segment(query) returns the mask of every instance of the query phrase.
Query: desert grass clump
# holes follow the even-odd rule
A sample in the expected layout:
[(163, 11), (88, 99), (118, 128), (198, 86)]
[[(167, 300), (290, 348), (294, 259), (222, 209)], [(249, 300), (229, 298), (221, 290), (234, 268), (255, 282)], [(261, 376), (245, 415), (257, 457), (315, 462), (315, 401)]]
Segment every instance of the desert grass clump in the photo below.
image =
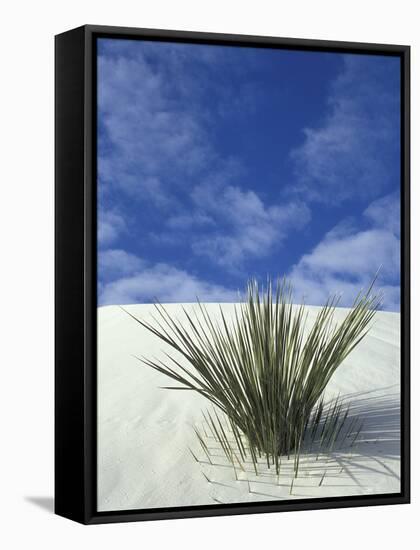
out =
[[(234, 467), (236, 475), (246, 457), (250, 456), (255, 468), (259, 458), (263, 457), (268, 467), (274, 465), (278, 475), (282, 456), (295, 455), (295, 470), (299, 468), (299, 456), (303, 446), (316, 448), (318, 453), (324, 449), (331, 450), (346, 422), (347, 415), (338, 399), (328, 407), (324, 406), (323, 396), (325, 388), (336, 370), (367, 334), (372, 319), (380, 303), (380, 298), (372, 292), (372, 286), (364, 293), (359, 293), (343, 321), (339, 323), (334, 322), (334, 313), (339, 300), (337, 296), (330, 297), (319, 311), (312, 326), (308, 327), (306, 305), (292, 305), (292, 286), (283, 278), (273, 286), (270, 281), (265, 289), (260, 289), (256, 281), (249, 282), (245, 299), (235, 307), (233, 318), (228, 318), (220, 306), (220, 322), (211, 317), (206, 306), (199, 302), (193, 314), (183, 309), (184, 319), (182, 323), (170, 315), (164, 305), (156, 304), (157, 315), (152, 324), (128, 314), (180, 355), (167, 354), (164, 361), (141, 358), (142, 362), (170, 378), (181, 385), (170, 388), (196, 391), (205, 397), (214, 407), (213, 413), (207, 412), (206, 425), (217, 440)], [(200, 445), (208, 457), (208, 450), (202, 436), (196, 432)], [(225, 415), (228, 420), (225, 426), (221, 419)]]

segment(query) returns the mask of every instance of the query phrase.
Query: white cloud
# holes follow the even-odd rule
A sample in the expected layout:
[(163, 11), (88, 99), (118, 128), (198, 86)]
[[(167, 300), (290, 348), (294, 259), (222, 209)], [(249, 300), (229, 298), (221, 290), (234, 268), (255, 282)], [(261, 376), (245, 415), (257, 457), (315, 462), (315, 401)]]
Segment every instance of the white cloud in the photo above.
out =
[(388, 196), (372, 203), (365, 212), (365, 216), (370, 225), (367, 229), (357, 230), (351, 225), (341, 225), (329, 232), (311, 252), (304, 255), (292, 269), (290, 275), (296, 291), (295, 297), (298, 301), (305, 295), (307, 303), (322, 304), (330, 294), (342, 293), (341, 305), (350, 305), (361, 288), (367, 288), (376, 272), (380, 267), (380, 274), (376, 288), (384, 293), (384, 309), (398, 310), (400, 295), (398, 281), (400, 261), (400, 241), (398, 235), (398, 223), (394, 222), (399, 219), (393, 196)]
[[(373, 61), (369, 56), (353, 55), (345, 55), (344, 60), (344, 69), (332, 86), (328, 100), (328, 112), (322, 124), (316, 128), (304, 128), (304, 143), (290, 153), (295, 167), (296, 181), (295, 190), (304, 193), (307, 199), (333, 203), (338, 203), (353, 196), (360, 196), (372, 198), (385, 189), (392, 176), (391, 166), (398, 169), (399, 155), (399, 136), (396, 128), (399, 128), (399, 108), (398, 61), (388, 58), (381, 63), (376, 57)], [(390, 82), (396, 83), (393, 93), (384, 90), (390, 90)]]
[(162, 263), (151, 266), (129, 276), (120, 278), (102, 285), (99, 297), (99, 305), (142, 303), (157, 300), (163, 303), (168, 302), (195, 302), (197, 297), (204, 302), (236, 302), (238, 298), (238, 293), (223, 286), (201, 280), (187, 272)]
[(208, 215), (202, 212), (197, 211), (189, 214), (182, 214), (171, 216), (167, 219), (166, 224), (171, 230), (188, 230), (193, 227), (202, 226), (213, 226), (215, 223), (213, 219)]
[(117, 240), (121, 233), (125, 232), (127, 228), (126, 223), (123, 217), (115, 212), (103, 209), (100, 209), (98, 213), (98, 242), (101, 246), (113, 244)]
[(355, 277), (364, 272), (373, 273), (382, 265), (382, 271), (386, 274), (396, 275), (399, 259), (399, 239), (388, 230), (370, 229), (339, 237), (327, 235), (315, 248), (310, 254), (304, 255), (300, 261), (301, 268), (319, 273), (339, 274), (344, 273)]
[(310, 216), (310, 211), (303, 203), (291, 202), (279, 205), (265, 205), (259, 196), (253, 191), (246, 191), (236, 186), (227, 185), (222, 187), (208, 185), (196, 186), (192, 196), (197, 204), (220, 222), (223, 232), (208, 233), (204, 236), (197, 237), (193, 243), (193, 250), (196, 254), (208, 256), (216, 263), (225, 267), (235, 269), (241, 267), (244, 260), (255, 257), (263, 257), (269, 255), (273, 248), (280, 245), (290, 231), (294, 229), (299, 229), (308, 223)]
[(139, 270), (144, 266), (144, 262), (135, 255), (127, 252), (121, 249), (106, 249), (108, 250), (100, 251), (98, 258), (99, 277), (102, 279), (107, 279), (118, 276), (130, 274)]
[(371, 203), (365, 211), (364, 214), (375, 226), (383, 227), (390, 231), (395, 235), (399, 237), (400, 233), (400, 213), (401, 207), (399, 194), (393, 193), (380, 198)]

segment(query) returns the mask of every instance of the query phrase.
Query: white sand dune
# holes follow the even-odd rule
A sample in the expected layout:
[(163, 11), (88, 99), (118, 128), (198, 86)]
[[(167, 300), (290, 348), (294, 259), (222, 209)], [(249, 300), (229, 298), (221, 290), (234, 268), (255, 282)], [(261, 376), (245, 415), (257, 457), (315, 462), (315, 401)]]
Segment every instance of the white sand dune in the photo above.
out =
[[(237, 482), (233, 470), (222, 456), (222, 452), (214, 446), (214, 466), (207, 463), (191, 427), (195, 423), (201, 423), (201, 409), (208, 409), (208, 402), (195, 392), (160, 389), (171, 384), (168, 378), (136, 360), (133, 355), (162, 358), (165, 351), (170, 351), (161, 340), (142, 327), (116, 305), (98, 308), (98, 511), (106, 511), (210, 504), (283, 500), (334, 496), (396, 493), (400, 491), (400, 407), (399, 398), (400, 366), (400, 319), (398, 313), (378, 312), (370, 333), (338, 369), (327, 388), (327, 398), (340, 394), (351, 401), (351, 412), (365, 421), (357, 447), (345, 449), (332, 459), (305, 457), (290, 495), (292, 464), (285, 461), (279, 478), (262, 466), (258, 478), (253, 473), (252, 464), (248, 464), (245, 473), (241, 472)], [(154, 306), (149, 305), (124, 306), (138, 318), (150, 321)], [(182, 319), (181, 304), (168, 304), (167, 311)], [(218, 304), (207, 304), (211, 316), (218, 317)], [(313, 321), (319, 308), (309, 306), (309, 322)], [(223, 304), (223, 311), (229, 316), (234, 310), (234, 304)], [(337, 320), (343, 319), (347, 310), (342, 307), (335, 312)], [(200, 459), (200, 463), (195, 462), (187, 447), (191, 447)], [(187, 311), (196, 306), (186, 303)], [(203, 473), (212, 481), (207, 481)]]

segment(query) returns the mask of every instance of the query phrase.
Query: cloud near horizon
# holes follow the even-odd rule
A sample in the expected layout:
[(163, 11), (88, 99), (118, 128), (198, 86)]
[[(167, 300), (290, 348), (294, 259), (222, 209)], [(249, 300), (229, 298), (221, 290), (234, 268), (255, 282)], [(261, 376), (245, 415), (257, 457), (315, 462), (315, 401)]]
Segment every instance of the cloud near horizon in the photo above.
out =
[[(310, 305), (323, 304), (329, 296), (336, 293), (341, 294), (340, 306), (349, 307), (360, 289), (367, 289), (376, 273), (380, 269), (376, 289), (384, 294), (383, 310), (399, 310), (400, 291), (398, 285), (392, 283), (399, 274), (400, 253), (399, 238), (399, 226), (392, 222), (398, 210), (398, 198), (396, 194), (390, 194), (372, 202), (364, 212), (366, 227), (362, 230), (357, 229), (358, 225), (343, 223), (331, 229), (310, 253), (303, 255), (287, 274), (294, 288), (294, 298), (297, 303), (303, 300)], [(163, 302), (195, 302), (197, 298), (204, 302), (237, 302), (244, 288), (235, 289), (203, 280), (183, 270), (164, 263), (152, 264), (123, 250), (110, 249), (102, 253), (99, 267), (101, 279), (109, 279), (100, 289), (99, 301), (101, 305), (149, 302), (156, 300)]]
[(295, 298), (304, 297), (309, 304), (322, 303), (332, 294), (337, 293), (342, 295), (340, 306), (351, 306), (356, 295), (362, 288), (367, 289), (379, 269), (379, 274), (376, 289), (384, 294), (383, 309), (399, 311), (400, 291), (399, 285), (394, 282), (399, 279), (400, 255), (399, 227), (393, 221), (398, 211), (398, 198), (394, 193), (373, 201), (363, 213), (368, 227), (359, 230), (351, 224), (342, 224), (332, 229), (314, 248), (310, 253), (304, 255), (291, 270), (289, 275), (295, 288)]
[[(178, 269), (164, 263), (151, 265), (139, 258), (135, 258), (137, 265), (128, 275), (114, 279), (102, 285), (100, 290), (99, 299), (99, 305), (146, 303), (157, 301), (162, 303), (177, 302), (195, 302), (197, 298), (204, 302), (238, 302), (238, 292), (219, 285), (207, 282), (183, 270)], [(115, 251), (112, 257), (115, 261), (116, 269), (120, 265), (121, 251)], [(135, 260), (132, 256), (131, 261)]]

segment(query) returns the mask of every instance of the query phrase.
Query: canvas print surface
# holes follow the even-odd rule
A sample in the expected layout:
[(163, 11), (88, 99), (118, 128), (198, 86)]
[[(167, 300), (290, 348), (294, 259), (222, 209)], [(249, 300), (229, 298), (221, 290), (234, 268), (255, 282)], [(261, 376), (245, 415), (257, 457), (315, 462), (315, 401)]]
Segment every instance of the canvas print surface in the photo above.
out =
[(97, 63), (97, 206), (98, 210), (97, 349), (97, 511), (148, 509), (400, 493), (400, 57), (392, 56), (167, 42), (110, 38), (98, 40)]

